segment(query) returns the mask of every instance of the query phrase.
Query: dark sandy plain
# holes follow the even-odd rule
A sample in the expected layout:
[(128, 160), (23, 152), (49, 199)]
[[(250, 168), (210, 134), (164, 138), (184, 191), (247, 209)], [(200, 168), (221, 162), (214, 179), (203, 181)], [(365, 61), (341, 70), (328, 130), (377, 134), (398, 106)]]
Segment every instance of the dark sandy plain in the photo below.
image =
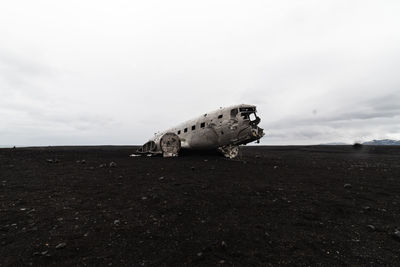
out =
[(400, 147), (305, 146), (283, 147), (243, 147), (240, 160), (228, 160), (217, 154), (185, 154), (179, 158), (143, 157), (129, 157), (136, 147), (57, 147), (0, 149), (0, 266), (205, 266), (335, 266), (350, 265), (373, 266), (379, 265), (400, 266), (400, 223)]

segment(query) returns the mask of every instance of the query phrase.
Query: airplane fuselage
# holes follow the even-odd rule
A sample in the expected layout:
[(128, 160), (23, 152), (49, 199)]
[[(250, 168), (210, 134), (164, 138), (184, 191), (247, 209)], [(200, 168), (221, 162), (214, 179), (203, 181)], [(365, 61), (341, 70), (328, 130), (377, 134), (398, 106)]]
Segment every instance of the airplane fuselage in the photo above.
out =
[[(189, 149), (223, 149), (229, 147), (234, 147), (254, 141), (258, 140), (264, 135), (263, 130), (257, 126), (260, 120), (256, 115), (256, 107), (252, 105), (241, 104), (219, 109), (202, 115), (198, 117), (180, 124), (165, 131), (158, 133), (145, 144), (140, 152), (145, 153), (149, 152), (154, 153), (163, 153), (162, 143), (166, 145), (170, 141), (165, 141), (168, 133), (171, 143), (178, 138), (181, 147)], [(148, 149), (145, 148), (146, 144)]]

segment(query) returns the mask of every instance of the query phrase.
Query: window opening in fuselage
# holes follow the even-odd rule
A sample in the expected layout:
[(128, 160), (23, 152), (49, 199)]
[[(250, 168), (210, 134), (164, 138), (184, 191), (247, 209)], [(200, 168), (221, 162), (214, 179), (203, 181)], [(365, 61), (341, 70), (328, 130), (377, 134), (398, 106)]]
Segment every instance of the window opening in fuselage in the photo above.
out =
[(245, 111), (243, 112), (254, 112), (255, 110), (255, 108), (253, 107), (242, 107), (244, 108), (239, 108), (239, 111), (241, 112)]
[(188, 130), (188, 128), (185, 128), (184, 130), (185, 134)]
[(180, 129), (177, 133), (179, 136), (181, 132), (181, 131)]
[(192, 131), (195, 130), (196, 126), (194, 124), (192, 127)]
[(222, 114), (218, 116), (218, 119), (220, 119), (224, 116)]
[(236, 116), (238, 113), (238, 109), (236, 108), (234, 109), (232, 109), (230, 113), (231, 118), (237, 117)]
[(203, 128), (205, 127), (205, 122), (204, 122), (200, 124), (200, 127)]

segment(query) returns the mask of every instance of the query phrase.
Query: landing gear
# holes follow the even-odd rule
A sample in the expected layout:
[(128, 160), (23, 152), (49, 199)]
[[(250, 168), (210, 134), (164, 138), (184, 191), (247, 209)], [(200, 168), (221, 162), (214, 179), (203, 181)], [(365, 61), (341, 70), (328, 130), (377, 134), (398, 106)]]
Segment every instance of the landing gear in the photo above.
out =
[(227, 158), (233, 159), (237, 157), (239, 153), (239, 146), (233, 145), (226, 145), (228, 146), (219, 147), (218, 150)]

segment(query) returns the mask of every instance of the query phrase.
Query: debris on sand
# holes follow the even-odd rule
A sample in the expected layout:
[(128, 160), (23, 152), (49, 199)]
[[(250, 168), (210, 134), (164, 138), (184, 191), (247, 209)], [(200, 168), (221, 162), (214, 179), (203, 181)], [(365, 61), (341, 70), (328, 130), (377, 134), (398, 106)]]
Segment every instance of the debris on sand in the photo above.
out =
[(344, 184), (344, 188), (348, 189), (352, 188), (352, 185), (348, 183), (346, 184)]
[(46, 159), (46, 162), (51, 164), (53, 163), (57, 163), (60, 161), (57, 159)]
[(81, 164), (86, 164), (86, 160), (82, 159), (84, 160), (77, 160), (76, 163)]
[(227, 246), (227, 243), (224, 241), (221, 242), (221, 247), (224, 248), (228, 247)]
[(392, 234), (393, 238), (397, 240), (398, 241), (400, 241), (400, 231), (398, 230), (394, 230), (396, 231)]
[(113, 168), (111, 167), (115, 167), (118, 165), (114, 162), (110, 162), (109, 165), (109, 167)]
[(367, 225), (367, 228), (372, 231), (375, 231), (376, 229), (376, 227), (375, 226), (370, 224), (371, 225)]
[(66, 243), (64, 242), (60, 243), (54, 248), (59, 249), (64, 248), (66, 245)]

